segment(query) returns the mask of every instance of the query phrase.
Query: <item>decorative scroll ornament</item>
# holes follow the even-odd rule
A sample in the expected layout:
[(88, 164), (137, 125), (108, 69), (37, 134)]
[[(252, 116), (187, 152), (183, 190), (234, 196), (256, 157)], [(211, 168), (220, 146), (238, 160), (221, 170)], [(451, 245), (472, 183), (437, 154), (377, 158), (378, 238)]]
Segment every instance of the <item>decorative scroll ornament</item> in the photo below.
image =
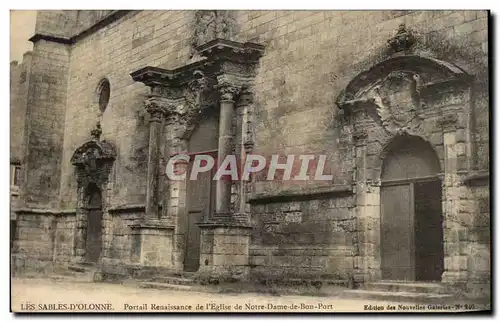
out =
[(378, 114), (381, 120), (382, 124), (388, 132), (395, 134), (403, 132), (413, 132), (420, 124), (421, 120), (418, 114), (419, 108), (421, 107), (420, 98), (420, 89), (422, 85), (422, 81), (419, 75), (411, 72), (401, 71), (394, 71), (371, 88), (367, 96), (372, 98), (376, 106)]
[(415, 44), (416, 40), (415, 36), (411, 30), (407, 30), (405, 24), (400, 24), (396, 34), (395, 36), (388, 40), (389, 45), (391, 46), (394, 51), (394, 52), (398, 52), (405, 51), (409, 49)]

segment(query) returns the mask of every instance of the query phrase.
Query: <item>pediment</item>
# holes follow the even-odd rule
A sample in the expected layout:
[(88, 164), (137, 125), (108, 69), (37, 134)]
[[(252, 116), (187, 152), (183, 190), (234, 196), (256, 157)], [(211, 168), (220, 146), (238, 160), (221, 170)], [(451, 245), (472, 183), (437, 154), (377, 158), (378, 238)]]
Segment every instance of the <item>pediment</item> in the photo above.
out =
[(105, 140), (100, 141), (96, 141), (92, 140), (85, 143), (83, 145), (76, 149), (71, 159), (71, 163), (74, 165), (82, 165), (86, 163), (89, 157), (96, 160), (114, 160), (116, 157), (116, 151), (114, 146), (109, 142)]
[(413, 55), (400, 55), (381, 62), (362, 72), (352, 79), (346, 87), (336, 99), (336, 104), (341, 109), (358, 101), (366, 101), (374, 98), (370, 94), (373, 90), (388, 80), (403, 77), (394, 77), (397, 75), (406, 75), (415, 80), (420, 92), (425, 92), (426, 89), (435, 87), (436, 85), (443, 84), (454, 85), (470, 81), (470, 76), (460, 68), (450, 63), (433, 58)]

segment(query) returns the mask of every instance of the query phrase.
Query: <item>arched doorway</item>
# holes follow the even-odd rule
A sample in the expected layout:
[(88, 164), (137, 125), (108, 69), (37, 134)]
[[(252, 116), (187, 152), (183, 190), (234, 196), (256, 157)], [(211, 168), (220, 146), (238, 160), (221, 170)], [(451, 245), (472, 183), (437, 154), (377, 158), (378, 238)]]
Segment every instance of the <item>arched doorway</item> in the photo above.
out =
[(86, 196), (88, 201), (87, 206), (87, 220), (85, 257), (87, 263), (96, 263), (101, 255), (102, 245), (102, 218), (103, 214), (102, 207), (102, 195), (100, 190), (95, 183), (90, 183), (86, 190)]
[(441, 173), (439, 160), (433, 148), (426, 142), (420, 138), (412, 136), (399, 136), (387, 146), (382, 168), (381, 179), (381, 262), (382, 280), (440, 281), (444, 268), (442, 198), (441, 181), (439, 175)]

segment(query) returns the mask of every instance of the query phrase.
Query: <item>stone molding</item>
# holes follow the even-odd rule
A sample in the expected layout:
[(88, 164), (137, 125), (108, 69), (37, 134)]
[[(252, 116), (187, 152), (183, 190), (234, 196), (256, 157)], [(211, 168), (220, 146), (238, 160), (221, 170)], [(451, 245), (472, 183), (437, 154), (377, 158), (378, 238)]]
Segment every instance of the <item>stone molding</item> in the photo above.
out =
[(83, 30), (77, 34), (70, 37), (64, 37), (41, 33), (37, 33), (30, 38), (29, 41), (35, 43), (41, 40), (43, 40), (62, 44), (71, 45), (102, 28), (132, 12), (134, 10), (113, 10), (112, 12), (88, 28)]
[(38, 215), (42, 214), (47, 215), (76, 215), (76, 209), (50, 209), (30, 208), (20, 208), (15, 210), (16, 214), (29, 215), (29, 214), (34, 215)]
[(303, 199), (308, 200), (312, 198), (321, 198), (325, 197), (338, 196), (351, 195), (353, 192), (353, 185), (333, 185), (328, 187), (316, 187), (298, 190), (296, 191), (290, 190), (272, 194), (257, 193), (251, 194), (249, 198), (249, 202), (253, 204), (262, 203), (276, 202), (295, 201)]

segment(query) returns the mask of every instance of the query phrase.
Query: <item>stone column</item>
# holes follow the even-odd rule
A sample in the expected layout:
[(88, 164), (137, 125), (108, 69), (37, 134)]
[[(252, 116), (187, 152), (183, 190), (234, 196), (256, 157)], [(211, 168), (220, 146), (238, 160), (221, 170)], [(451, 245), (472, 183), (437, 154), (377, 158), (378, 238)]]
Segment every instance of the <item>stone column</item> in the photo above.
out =
[[(201, 245), (199, 274), (203, 275), (207, 274), (213, 278), (220, 280), (243, 280), (248, 278), (250, 270), (248, 263), (249, 259), (249, 249), (251, 228), (245, 214), (235, 214), (231, 206), (231, 195), (232, 181), (228, 178), (223, 178), (217, 182), (216, 195), (216, 210), (212, 221), (200, 224), (201, 232)], [(234, 140), (233, 125), (233, 118), (236, 98), (240, 93), (241, 87), (232, 83), (219, 81), (220, 103), (218, 167), (228, 155), (233, 153)]]
[[(227, 83), (223, 83), (218, 86), (221, 95), (220, 104), (219, 135), (218, 156), (217, 168), (218, 168), (225, 158), (233, 152), (233, 130), (232, 123), (235, 105), (235, 100), (242, 87)], [(231, 203), (231, 192), (232, 182), (230, 178), (223, 178), (217, 181), (216, 190), (216, 217), (224, 217), (229, 216)]]
[(463, 214), (464, 208), (468, 202), (467, 197), (467, 189), (462, 183), (458, 171), (459, 166), (458, 161), (457, 141), (456, 134), (458, 123), (458, 119), (457, 115), (446, 115), (441, 118), (439, 122), (443, 128), (444, 156), (444, 165), (445, 171), (443, 185), (443, 192), (444, 198), (443, 202), (444, 222), (443, 226), (444, 248), (444, 272), (442, 276), (442, 282), (456, 286), (463, 286), (467, 281), (467, 254), (468, 228), (467, 228), (470, 217), (470, 213)]
[(353, 138), (355, 142), (356, 188), (356, 219), (357, 240), (354, 246), (354, 280), (358, 283), (364, 283), (372, 279), (370, 270), (373, 266), (375, 255), (375, 246), (372, 241), (374, 232), (373, 221), (371, 216), (375, 207), (372, 203), (372, 193), (368, 185), (367, 170), (367, 134), (365, 129), (356, 129), (353, 134)]
[(150, 115), (149, 128), (149, 150), (148, 157), (147, 180), (146, 203), (146, 218), (151, 219), (158, 219), (159, 215), (158, 213), (159, 209), (159, 197), (158, 193), (159, 183), (158, 179), (159, 169), (159, 156), (160, 152), (159, 147), (163, 117), (164, 113), (164, 99), (155, 93), (154, 88), (152, 93), (145, 102), (145, 108)]
[[(168, 185), (165, 194), (164, 205), (166, 216), (175, 225), (175, 229), (173, 239), (173, 268), (178, 271), (182, 271), (183, 267), (185, 251), (185, 233), (187, 229), (186, 206), (187, 180), (173, 180), (167, 179)], [(171, 112), (166, 119), (166, 151), (167, 158), (165, 164), (169, 161), (170, 157), (178, 154), (182, 154), (187, 151), (188, 141), (184, 138), (185, 124), (180, 114)], [(174, 165), (174, 173), (187, 173), (189, 163), (179, 160)]]

